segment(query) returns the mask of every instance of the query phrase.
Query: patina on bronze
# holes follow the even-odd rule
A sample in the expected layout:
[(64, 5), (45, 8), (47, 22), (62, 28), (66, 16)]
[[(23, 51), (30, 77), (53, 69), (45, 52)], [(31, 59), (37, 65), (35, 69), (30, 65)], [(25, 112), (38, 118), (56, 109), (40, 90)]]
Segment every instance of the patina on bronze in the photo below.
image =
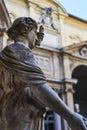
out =
[(0, 130), (37, 130), (39, 125), (39, 120), (45, 111), (45, 107), (47, 106), (48, 107), (52, 110), (57, 113), (65, 119), (68, 123), (72, 130), (87, 130), (85, 121), (86, 122), (87, 121), (84, 117), (70, 110), (69, 108), (52, 89), (51, 87), (46, 84), (46, 79), (42, 71), (38, 66), (35, 60), (32, 50), (36, 45), (40, 45), (41, 41), (42, 41), (44, 36), (43, 32), (43, 28), (41, 25), (39, 33), (38, 31), (37, 33), (37, 23), (32, 18), (28, 17), (21, 17), (17, 19), (16, 19), (12, 25), (11, 28), (8, 29), (7, 33), (10, 38), (14, 40), (14, 43), (7, 46), (0, 52), (0, 115), (1, 119), (0, 124)]

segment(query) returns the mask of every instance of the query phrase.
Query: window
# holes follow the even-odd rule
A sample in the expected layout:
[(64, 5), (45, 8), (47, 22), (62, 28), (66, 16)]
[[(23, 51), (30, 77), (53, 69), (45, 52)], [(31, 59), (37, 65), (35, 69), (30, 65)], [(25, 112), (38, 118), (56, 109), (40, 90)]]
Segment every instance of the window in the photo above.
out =
[(54, 115), (52, 111), (47, 111), (45, 118), (45, 130), (54, 130)]

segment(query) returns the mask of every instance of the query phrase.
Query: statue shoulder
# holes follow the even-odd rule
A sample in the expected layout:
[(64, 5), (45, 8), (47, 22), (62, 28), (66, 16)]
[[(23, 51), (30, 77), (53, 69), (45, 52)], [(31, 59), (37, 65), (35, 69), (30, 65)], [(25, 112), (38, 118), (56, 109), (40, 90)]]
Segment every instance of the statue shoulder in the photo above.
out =
[(15, 42), (17, 43), (13, 43), (11, 44), (6, 46), (2, 51), (5, 52), (5, 51), (9, 53), (20, 53), (26, 51), (32, 51), (30, 49), (25, 46), (25, 45), (20, 42)]

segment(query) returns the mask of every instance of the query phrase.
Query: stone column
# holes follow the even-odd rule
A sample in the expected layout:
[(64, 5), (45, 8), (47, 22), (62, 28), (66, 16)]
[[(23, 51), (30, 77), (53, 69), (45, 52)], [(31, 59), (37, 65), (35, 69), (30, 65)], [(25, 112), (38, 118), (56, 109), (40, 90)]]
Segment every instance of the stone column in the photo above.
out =
[(6, 28), (4, 26), (0, 25), (0, 51), (7, 45), (7, 41)]
[(35, 14), (36, 7), (35, 3), (34, 3), (30, 1), (28, 1), (29, 11), (29, 17), (34, 18), (32, 19), (36, 19), (36, 14), (35, 16), (36, 12)]
[[(65, 83), (65, 88), (66, 86), (65, 90), (66, 88), (66, 95), (67, 105), (73, 110), (74, 110), (73, 97), (73, 90), (72, 85), (74, 84), (70, 83)], [(68, 79), (72, 81), (71, 78), (70, 64), (69, 58), (68, 55), (64, 54), (63, 59), (64, 69), (64, 73), (65, 79)], [(65, 82), (67, 82), (66, 80)]]
[[(58, 53), (54, 52), (53, 53), (53, 63), (54, 69), (53, 74), (54, 78), (58, 78), (59, 80), (59, 73), (60, 69), (59, 66), (59, 62)], [(57, 71), (58, 71), (58, 72), (57, 73)]]
[(59, 30), (61, 34), (60, 44), (61, 42), (63, 47), (65, 44), (65, 38), (64, 25), (64, 20), (66, 16), (65, 15), (61, 15), (61, 13), (58, 18), (59, 18)]
[(74, 91), (72, 87), (72, 84), (66, 83), (66, 92), (67, 98), (66, 96), (67, 100), (67, 104), (74, 112), (74, 108), (73, 95)]
[(54, 113), (54, 130), (62, 130), (61, 127), (61, 118), (58, 114)]

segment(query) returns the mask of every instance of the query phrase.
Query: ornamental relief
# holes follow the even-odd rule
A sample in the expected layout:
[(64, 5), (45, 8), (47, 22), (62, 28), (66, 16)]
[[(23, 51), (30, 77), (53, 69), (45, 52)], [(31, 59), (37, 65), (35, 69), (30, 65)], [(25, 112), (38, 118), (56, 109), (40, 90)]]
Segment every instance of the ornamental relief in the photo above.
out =
[(47, 7), (45, 8), (41, 11), (41, 15), (38, 21), (38, 24), (41, 24), (45, 27), (47, 27), (55, 30), (58, 31), (58, 28), (55, 26), (53, 16), (54, 9), (53, 11), (52, 7)]
[(79, 54), (85, 58), (87, 58), (87, 45), (85, 43), (84, 46), (83, 44), (79, 50)]
[(82, 41), (81, 37), (77, 35), (70, 35), (69, 38), (75, 41), (80, 42)]
[(36, 62), (37, 62), (40, 67), (47, 76), (52, 77), (53, 73), (52, 72), (52, 62), (50, 57), (45, 57), (37, 55), (35, 55)]

